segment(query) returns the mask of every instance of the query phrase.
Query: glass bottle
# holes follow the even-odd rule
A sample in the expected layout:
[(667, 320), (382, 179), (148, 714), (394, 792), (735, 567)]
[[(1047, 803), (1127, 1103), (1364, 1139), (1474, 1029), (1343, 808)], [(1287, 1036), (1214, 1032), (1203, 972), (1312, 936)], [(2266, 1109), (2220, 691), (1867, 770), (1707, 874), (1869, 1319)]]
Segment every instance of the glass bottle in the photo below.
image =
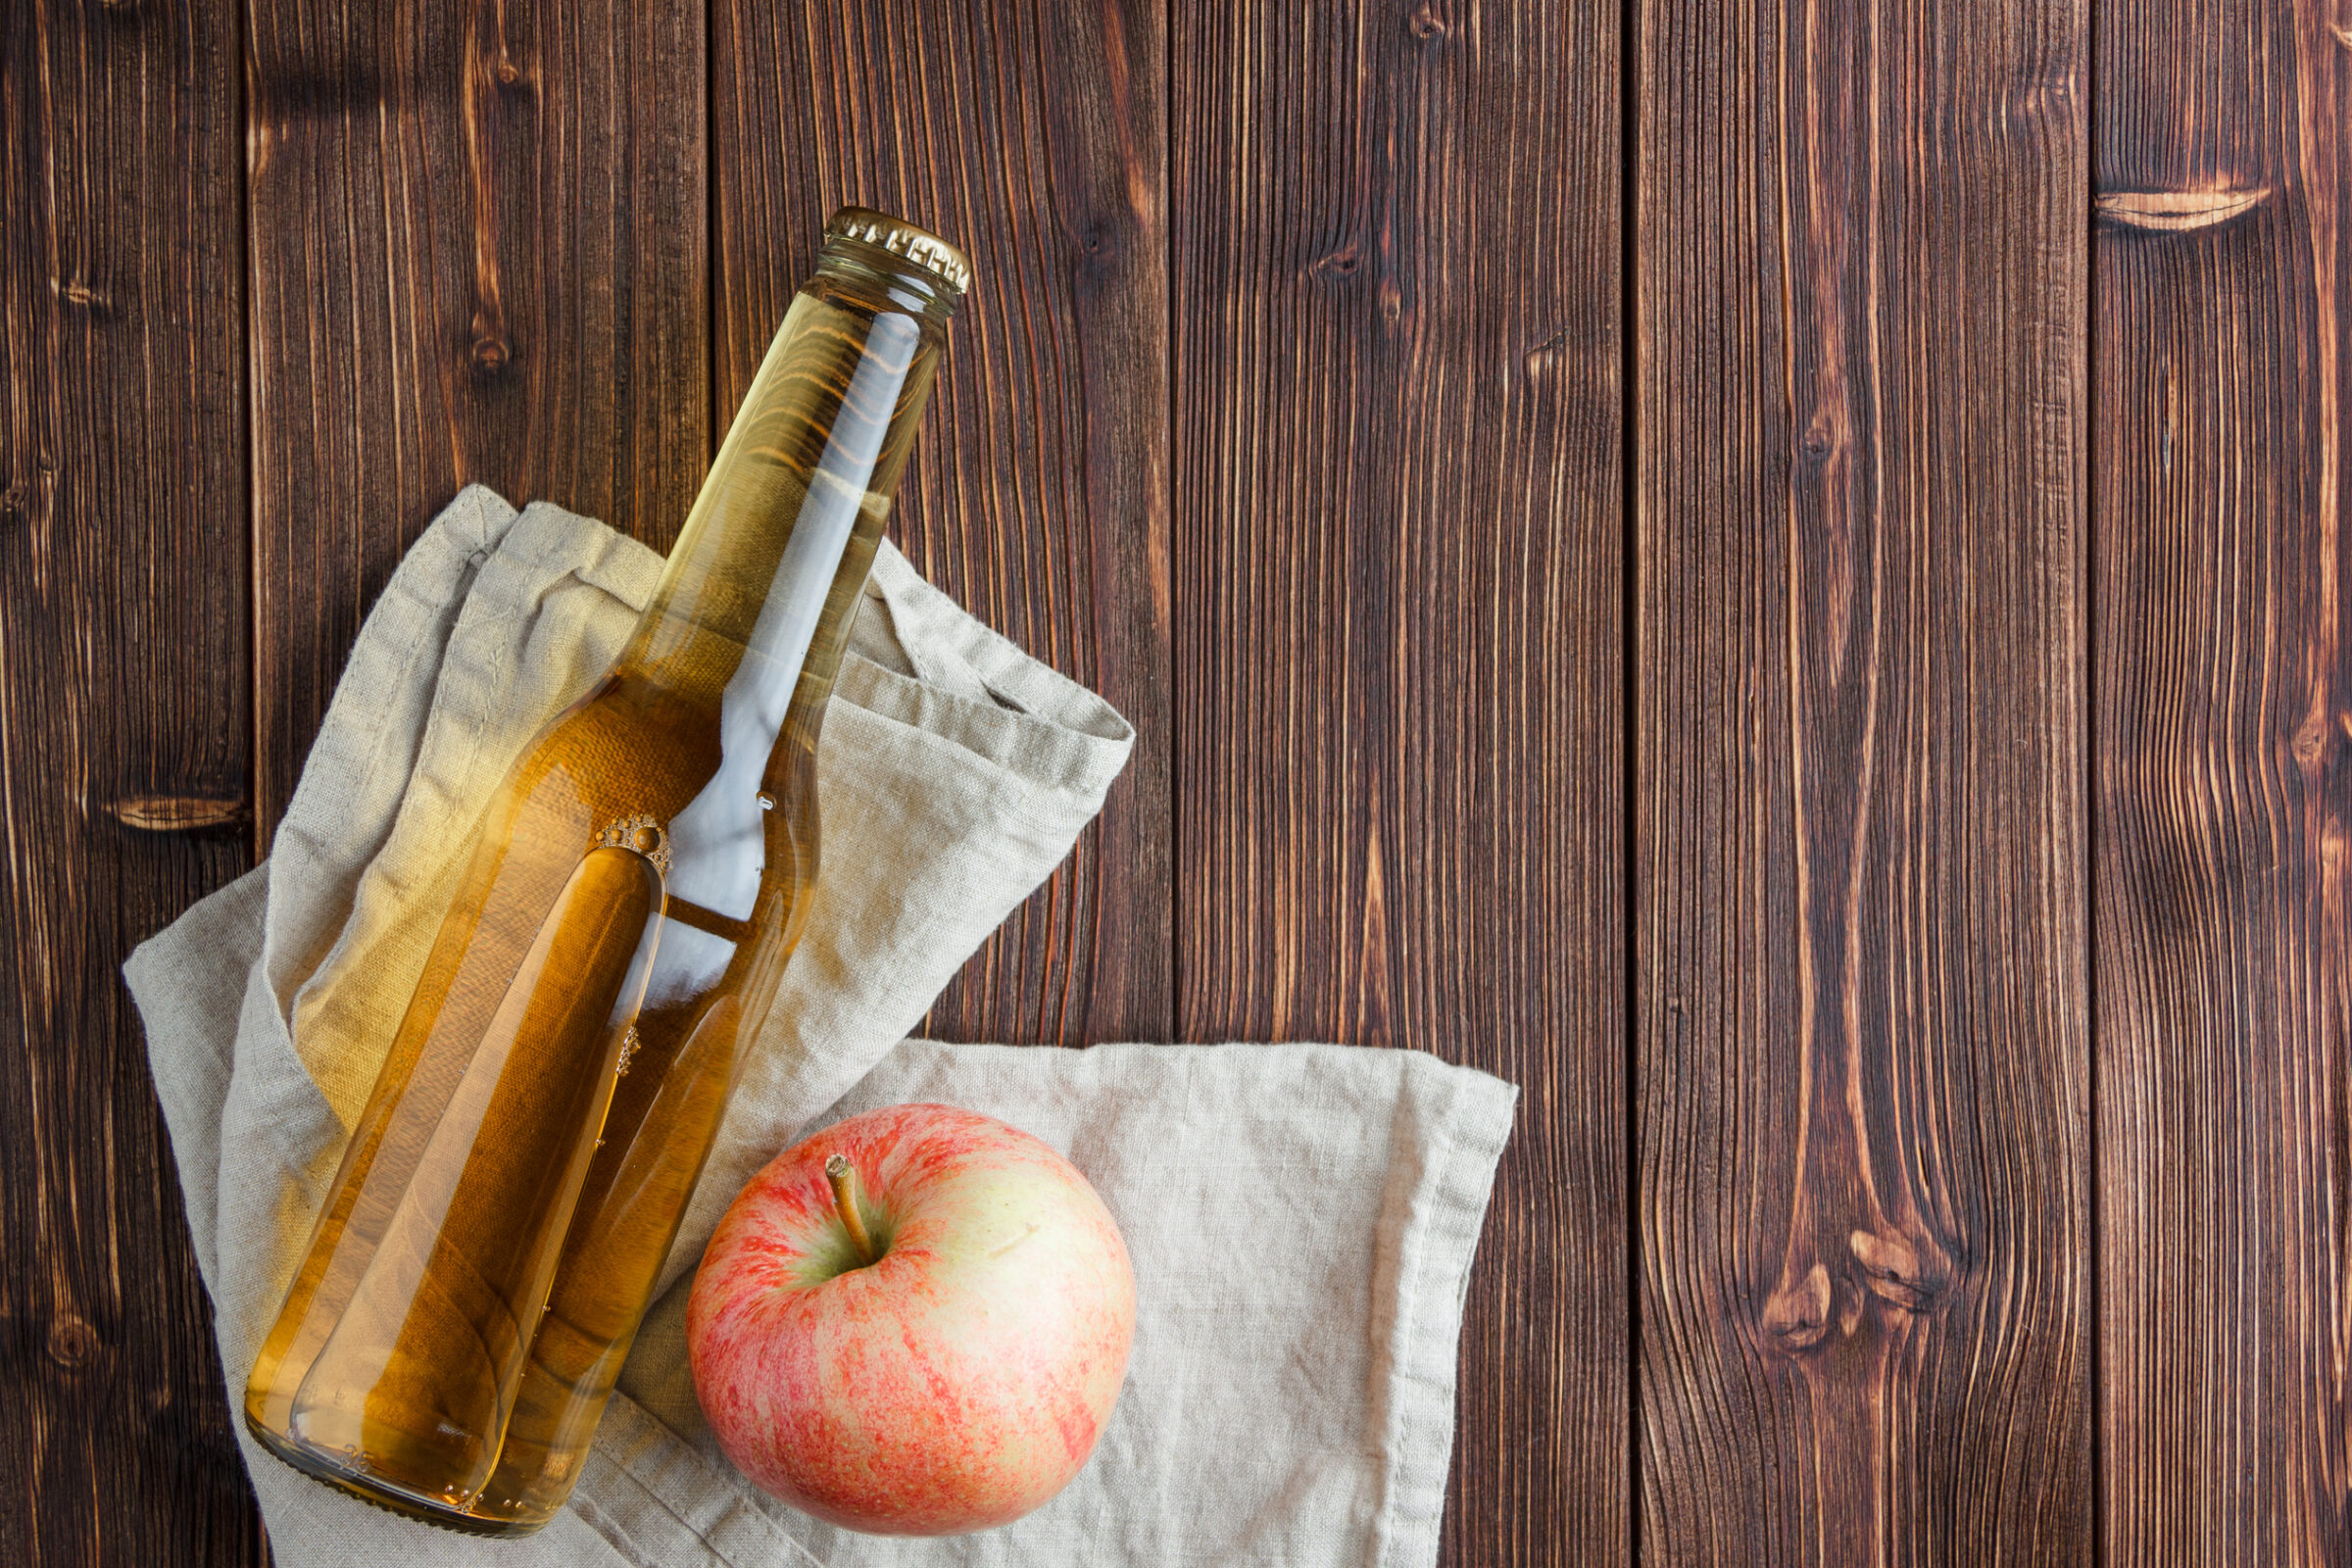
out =
[(478, 1534), (523, 1535), (546, 1523), (568, 1494), (715, 1134), (741, 1054), (756, 1037), (803, 926), (817, 868), (816, 747), (835, 673), (970, 267), (945, 240), (882, 214), (849, 207), (830, 220), (815, 274), (794, 298), (637, 627), (610, 672), (537, 735), (492, 798), (467, 853), (468, 863), (246, 1394), (246, 1421), (259, 1442), (296, 1468), (396, 1512)]

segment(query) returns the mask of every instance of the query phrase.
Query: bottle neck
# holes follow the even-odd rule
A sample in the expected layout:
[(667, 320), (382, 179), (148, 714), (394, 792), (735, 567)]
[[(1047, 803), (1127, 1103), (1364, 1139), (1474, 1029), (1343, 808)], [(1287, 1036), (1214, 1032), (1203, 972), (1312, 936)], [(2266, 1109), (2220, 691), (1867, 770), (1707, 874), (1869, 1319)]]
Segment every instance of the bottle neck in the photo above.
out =
[(882, 531), (931, 388), (954, 296), (875, 248), (838, 239), (827, 245), (815, 276), (796, 295), (731, 427), (621, 662), (656, 684), (694, 699), (719, 698), (730, 754), (748, 750), (760, 729), (770, 749), (787, 727), (814, 740)]

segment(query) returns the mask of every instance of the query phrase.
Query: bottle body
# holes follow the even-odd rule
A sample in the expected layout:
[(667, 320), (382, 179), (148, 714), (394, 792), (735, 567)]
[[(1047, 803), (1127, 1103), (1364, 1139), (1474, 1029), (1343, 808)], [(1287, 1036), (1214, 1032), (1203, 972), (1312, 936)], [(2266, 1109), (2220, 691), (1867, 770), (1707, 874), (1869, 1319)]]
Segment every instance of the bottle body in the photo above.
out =
[(542, 1525), (567, 1496), (717, 1130), (740, 1057), (763, 1019), (804, 922), (817, 867), (816, 748), (833, 676), (927, 392), (952, 300), (877, 247), (836, 238), (786, 317), (636, 632), (612, 670), (534, 739), (497, 792), (468, 850), (466, 871), (247, 1392), (247, 1424), (266, 1446), (302, 1470), (394, 1510), (480, 1534), (521, 1534)]

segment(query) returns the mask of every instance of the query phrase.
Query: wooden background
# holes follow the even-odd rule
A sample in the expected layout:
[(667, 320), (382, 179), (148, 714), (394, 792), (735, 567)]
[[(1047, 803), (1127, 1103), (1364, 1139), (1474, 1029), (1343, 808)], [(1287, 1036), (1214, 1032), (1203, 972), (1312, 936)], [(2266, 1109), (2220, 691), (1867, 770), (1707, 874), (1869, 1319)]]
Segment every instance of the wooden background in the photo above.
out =
[(2352, 1562), (2352, 655), (2345, 647), (2350, 28), (2321, 0), (9, 0), (0, 88), (0, 1549), (11, 1562), (151, 1564), (263, 1561), (121, 957), (264, 852), (362, 614), (407, 544), (463, 482), (565, 503), (664, 547), (834, 203), (894, 207), (964, 241), (979, 273), (894, 532), (934, 581), (1134, 717), (1143, 739), (1098, 828), (936, 1006), (935, 1034), (1018, 1041), (1332, 1039), (1421, 1048), (1503, 1073), (1525, 1092), (1471, 1287), (1445, 1561), (1472, 1565)]

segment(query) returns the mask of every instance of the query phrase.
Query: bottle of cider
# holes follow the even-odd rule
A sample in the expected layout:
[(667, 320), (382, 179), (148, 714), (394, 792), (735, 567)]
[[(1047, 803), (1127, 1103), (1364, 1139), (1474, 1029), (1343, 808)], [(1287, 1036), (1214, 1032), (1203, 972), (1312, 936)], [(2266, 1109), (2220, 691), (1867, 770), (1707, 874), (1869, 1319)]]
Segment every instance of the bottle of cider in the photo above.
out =
[(714, 1137), (739, 1059), (756, 1036), (804, 923), (817, 869), (816, 744), (839, 660), (970, 268), (956, 248), (909, 223), (852, 207), (830, 220), (815, 274), (794, 298), (637, 627), (612, 669), (530, 743), (486, 808), (445, 918), (382, 1069), (245, 1396), (255, 1438), (298, 1469), (397, 1512), (483, 1535), (526, 1534), (548, 1521), (568, 1494)]

